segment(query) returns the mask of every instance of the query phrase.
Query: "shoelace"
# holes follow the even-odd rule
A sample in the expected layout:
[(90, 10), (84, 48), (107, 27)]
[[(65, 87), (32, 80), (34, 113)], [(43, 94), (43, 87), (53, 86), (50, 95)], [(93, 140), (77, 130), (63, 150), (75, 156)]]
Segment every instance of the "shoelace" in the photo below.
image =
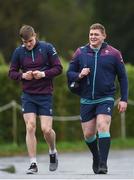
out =
[(36, 163), (33, 163), (31, 164), (29, 169), (37, 168), (36, 167)]

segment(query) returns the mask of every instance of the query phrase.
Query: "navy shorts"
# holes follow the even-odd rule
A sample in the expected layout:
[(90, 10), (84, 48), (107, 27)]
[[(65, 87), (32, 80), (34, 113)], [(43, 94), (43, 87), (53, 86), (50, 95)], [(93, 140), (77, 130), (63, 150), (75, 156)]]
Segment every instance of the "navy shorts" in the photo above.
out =
[(114, 105), (114, 101), (110, 101), (108, 100), (106, 101), (94, 104), (81, 104), (80, 107), (80, 112), (81, 122), (85, 122), (89, 121), (94, 118), (99, 114), (104, 114), (112, 116), (112, 113)]
[(41, 115), (52, 116), (52, 95), (35, 95), (26, 93), (22, 93), (21, 97), (22, 105), (22, 112), (25, 113), (34, 113), (38, 115)]

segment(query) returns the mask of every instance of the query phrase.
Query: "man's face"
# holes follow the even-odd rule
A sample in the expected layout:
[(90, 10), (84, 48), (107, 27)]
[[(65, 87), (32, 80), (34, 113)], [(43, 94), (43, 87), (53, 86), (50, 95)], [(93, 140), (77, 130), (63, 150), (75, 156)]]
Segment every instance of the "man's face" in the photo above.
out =
[(106, 38), (106, 34), (102, 33), (101, 30), (97, 29), (91, 29), (89, 33), (89, 42), (91, 46), (91, 47), (96, 48), (100, 47), (102, 43), (103, 43), (105, 38)]
[(30, 37), (28, 40), (24, 40), (22, 37), (22, 41), (25, 46), (28, 50), (32, 50), (34, 47), (36, 43), (36, 36), (34, 36)]

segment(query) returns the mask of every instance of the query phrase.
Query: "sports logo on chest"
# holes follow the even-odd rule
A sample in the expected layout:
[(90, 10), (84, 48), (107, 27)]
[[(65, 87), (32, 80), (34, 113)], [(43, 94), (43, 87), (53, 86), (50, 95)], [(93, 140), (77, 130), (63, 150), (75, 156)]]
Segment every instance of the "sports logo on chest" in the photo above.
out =
[(109, 54), (109, 50), (105, 50), (105, 54), (108, 55)]

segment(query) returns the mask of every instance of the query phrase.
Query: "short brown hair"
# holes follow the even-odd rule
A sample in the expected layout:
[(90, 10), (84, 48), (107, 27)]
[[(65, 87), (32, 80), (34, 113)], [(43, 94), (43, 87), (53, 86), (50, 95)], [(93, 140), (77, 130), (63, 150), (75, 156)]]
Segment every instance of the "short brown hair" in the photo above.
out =
[(92, 24), (89, 29), (89, 30), (93, 29), (97, 29), (102, 30), (100, 31), (104, 34), (106, 34), (105, 28), (102, 24), (98, 23), (94, 23), (96, 24)]
[(33, 36), (36, 35), (36, 34), (33, 27), (28, 25), (23, 25), (20, 29), (19, 33), (20, 37), (24, 39), (25, 40), (27, 40)]

